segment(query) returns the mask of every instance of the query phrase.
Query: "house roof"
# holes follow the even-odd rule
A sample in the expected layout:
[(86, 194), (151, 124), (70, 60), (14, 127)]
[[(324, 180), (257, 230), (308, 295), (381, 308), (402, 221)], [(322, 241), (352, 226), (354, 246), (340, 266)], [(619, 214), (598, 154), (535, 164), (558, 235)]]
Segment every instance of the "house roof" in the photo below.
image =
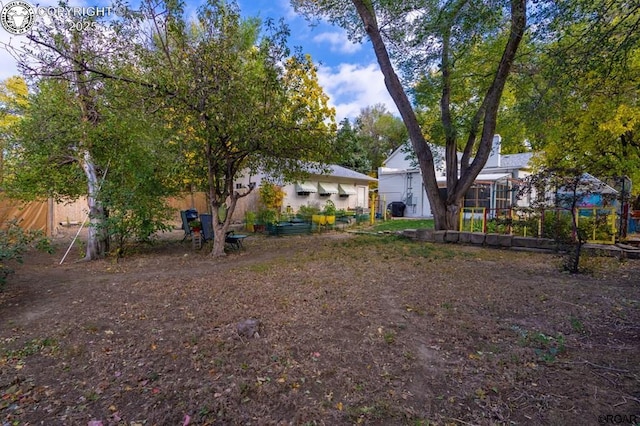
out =
[(526, 168), (534, 154), (533, 152), (524, 152), (526, 153), (510, 154), (501, 155), (500, 164), (500, 168)]
[(586, 192), (590, 190), (594, 192), (605, 194), (616, 194), (619, 192), (612, 187), (601, 180), (588, 173), (583, 173), (578, 188)]
[[(524, 153), (510, 154), (500, 154), (500, 166), (490, 167), (485, 166), (486, 169), (520, 169), (527, 168), (531, 159), (534, 155), (533, 151)], [(389, 155), (384, 164), (395, 163), (397, 158), (401, 163), (405, 163), (407, 165), (403, 167), (391, 166), (393, 167), (383, 167), (387, 172), (393, 170), (397, 171), (402, 170), (418, 170), (418, 168), (409, 166), (410, 162), (404, 159), (407, 154), (402, 150), (406, 150), (406, 146), (401, 146)], [(438, 145), (429, 145), (434, 156), (435, 161), (444, 163), (445, 153), (445, 148)], [(458, 151), (458, 160), (462, 158), (462, 153)]]
[[(508, 179), (512, 176), (508, 173), (489, 173), (487, 174), (480, 174), (476, 177), (475, 181), (476, 183), (485, 182), (491, 182)], [(437, 183), (442, 183), (446, 182), (446, 177), (440, 175), (437, 179)]]
[(318, 166), (314, 166), (308, 171), (314, 175), (325, 176), (330, 176), (373, 182), (377, 181), (377, 179), (344, 167), (337, 165), (331, 165), (327, 166), (328, 172), (323, 174), (323, 170)]

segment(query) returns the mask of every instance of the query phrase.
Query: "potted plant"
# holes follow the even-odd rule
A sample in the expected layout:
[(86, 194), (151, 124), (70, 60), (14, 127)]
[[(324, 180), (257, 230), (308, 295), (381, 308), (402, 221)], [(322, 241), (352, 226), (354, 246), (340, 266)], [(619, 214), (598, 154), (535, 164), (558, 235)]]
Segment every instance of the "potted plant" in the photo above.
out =
[(335, 223), (335, 218), (337, 209), (333, 201), (329, 200), (325, 203), (324, 211), (324, 215), (326, 218), (326, 224), (329, 225), (334, 225)]
[(248, 211), (246, 212), (245, 213), (245, 227), (248, 232), (255, 232), (256, 213), (252, 211)]
[(193, 232), (197, 234), (202, 230), (202, 225), (200, 221), (198, 220), (194, 220), (189, 222), (189, 226), (192, 231)]

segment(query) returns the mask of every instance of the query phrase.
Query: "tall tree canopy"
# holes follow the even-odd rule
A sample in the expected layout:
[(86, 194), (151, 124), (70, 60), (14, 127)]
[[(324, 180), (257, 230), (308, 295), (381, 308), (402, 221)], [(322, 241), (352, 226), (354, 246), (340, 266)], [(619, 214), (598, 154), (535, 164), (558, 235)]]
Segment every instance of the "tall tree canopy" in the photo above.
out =
[[(317, 81), (316, 69), (309, 56), (291, 54), (287, 46), (288, 28), (268, 20), (263, 27), (257, 19), (242, 20), (237, 4), (211, 0), (199, 8), (193, 20), (186, 17), (183, 2), (148, 1), (137, 11), (127, 11), (122, 18), (91, 27), (86, 33), (70, 32), (64, 21), (35, 30), (21, 52), (25, 72), (35, 77), (61, 80), (65, 84), (40, 86), (40, 94), (50, 90), (56, 95), (49, 98), (36, 95), (38, 106), (32, 113), (31, 142), (42, 140), (42, 133), (58, 125), (60, 132), (52, 139), (61, 143), (62, 153), (42, 157), (54, 162), (58, 158), (71, 158), (82, 166), (87, 183), (93, 229), (101, 229), (107, 218), (104, 209), (107, 205), (122, 218), (118, 226), (125, 231), (127, 212), (114, 207), (136, 198), (137, 191), (145, 191), (153, 196), (161, 196), (182, 181), (207, 189), (213, 213), (226, 208), (229, 213), (214, 221), (215, 239), (212, 254), (223, 255), (225, 233), (238, 199), (248, 194), (253, 188), (235, 189), (234, 181), (242, 171), (278, 174), (290, 181), (307, 172), (309, 161), (321, 166), (336, 154), (334, 113)], [(103, 252), (101, 243), (109, 239), (104, 232), (99, 238), (90, 239), (87, 258)], [(54, 100), (60, 102), (60, 117), (38, 130), (37, 123), (55, 112)], [(156, 216), (144, 216), (137, 218), (144, 229), (153, 229)], [(141, 202), (140, 209), (149, 211), (151, 203)], [(133, 138), (145, 142), (121, 146)], [(15, 155), (16, 164), (26, 157)], [(121, 182), (132, 182), (134, 186), (124, 187)], [(118, 169), (119, 173), (107, 172), (109, 167)], [(155, 181), (147, 173), (157, 173)], [(70, 184), (67, 192), (78, 188)], [(146, 155), (149, 163), (140, 162)]]
[(407, 140), (407, 131), (402, 120), (392, 115), (382, 103), (362, 108), (355, 120), (354, 127), (360, 141), (367, 154), (372, 167), (372, 171), (377, 171), (378, 167), (382, 166), (385, 159), (392, 151), (404, 144)]
[(362, 108), (359, 115), (354, 119), (353, 124), (346, 117), (340, 124), (337, 135), (339, 148), (343, 154), (339, 164), (365, 174), (374, 175), (390, 153), (407, 142), (407, 135), (406, 128), (401, 119), (391, 114), (382, 103)]
[(348, 118), (344, 118), (339, 124), (337, 132), (337, 146), (341, 154), (337, 161), (338, 164), (364, 174), (369, 174), (372, 170), (372, 166), (367, 151), (363, 145), (356, 130), (352, 125)]
[(24, 79), (18, 76), (14, 76), (0, 82), (0, 182), (2, 182), (4, 175), (4, 158), (5, 152), (9, 147), (17, 124), (20, 120), (28, 105), (28, 88)]
[(640, 186), (640, 104), (640, 30), (640, 3), (609, 0), (564, 2), (552, 23), (552, 38), (546, 43), (531, 43), (515, 74), (518, 119), (535, 148), (545, 151), (544, 161), (547, 166), (581, 169), (601, 177), (629, 175), (636, 184), (636, 192)]
[[(436, 229), (457, 229), (460, 206), (466, 193), (485, 164), (490, 153), (501, 97), (519, 45), (525, 33), (527, 8), (525, 0), (496, 1), (462, 0), (443, 2), (436, 0), (401, 2), (354, 0), (348, 3), (334, 0), (292, 0), (294, 7), (307, 15), (324, 17), (346, 29), (352, 39), (359, 40), (366, 35), (371, 42), (390, 94), (396, 104), (407, 129), (419, 166), (434, 216)], [(422, 75), (429, 74), (434, 67), (438, 67), (440, 117), (446, 154), (446, 194), (440, 193), (436, 179), (434, 157), (419, 123), (416, 113), (396, 70), (403, 68), (411, 85)], [(474, 113), (470, 114), (466, 128), (461, 129), (456, 126), (453, 99), (452, 75), (457, 69), (459, 60), (480, 44), (495, 38), (499, 54), (488, 61), (486, 83), (477, 89)], [(460, 146), (464, 153), (458, 162), (457, 151)], [(392, 61), (392, 57), (397, 58), (397, 66)]]
[(165, 13), (159, 13), (156, 7), (149, 5), (145, 11), (153, 29), (147, 45), (141, 46), (141, 57), (146, 71), (145, 82), (162, 96), (162, 107), (171, 109), (172, 123), (189, 163), (185, 173), (191, 180), (207, 188), (213, 213), (225, 207), (228, 213), (214, 220), (214, 242), (212, 255), (224, 255), (224, 237), (238, 199), (248, 194), (252, 188), (237, 190), (233, 182), (244, 169), (282, 175), (287, 180), (303, 174), (310, 162), (324, 163), (334, 155), (334, 110), (328, 107), (328, 99), (318, 84), (316, 70), (309, 56), (291, 55), (286, 45), (288, 28), (268, 21), (263, 29), (256, 19), (242, 20), (236, 4), (210, 1), (199, 9), (194, 21), (187, 20), (181, 5), (167, 3)]

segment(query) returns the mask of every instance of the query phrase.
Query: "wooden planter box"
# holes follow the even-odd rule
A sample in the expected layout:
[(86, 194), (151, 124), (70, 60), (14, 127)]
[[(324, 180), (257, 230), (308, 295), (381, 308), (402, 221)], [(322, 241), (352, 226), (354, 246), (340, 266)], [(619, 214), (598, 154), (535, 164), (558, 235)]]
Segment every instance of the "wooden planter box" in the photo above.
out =
[(312, 226), (311, 223), (295, 223), (288, 222), (271, 225), (267, 225), (267, 231), (269, 235), (279, 236), (290, 235), (294, 235), (307, 234), (311, 233)]

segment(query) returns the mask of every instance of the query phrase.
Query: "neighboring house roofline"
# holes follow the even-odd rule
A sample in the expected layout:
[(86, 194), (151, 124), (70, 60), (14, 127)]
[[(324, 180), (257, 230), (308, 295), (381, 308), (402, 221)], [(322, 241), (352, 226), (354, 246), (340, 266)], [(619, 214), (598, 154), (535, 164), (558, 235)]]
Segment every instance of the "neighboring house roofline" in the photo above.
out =
[(333, 165), (328, 165), (329, 173), (317, 173), (310, 171), (313, 176), (328, 176), (335, 177), (344, 178), (363, 181), (370, 182), (376, 182), (377, 179), (359, 172), (350, 169), (339, 165), (331, 164)]
[[(307, 170), (310, 176), (304, 180), (311, 178), (315, 179), (320, 178), (320, 179), (329, 177), (353, 180), (363, 182), (368, 184), (370, 182), (376, 182), (379, 180), (372, 177), (347, 168), (339, 165), (332, 164), (325, 166), (327, 173), (323, 173), (324, 171), (323, 167), (319, 164), (315, 163), (310, 163)], [(243, 174), (242, 177), (258, 178), (258, 180), (273, 178), (273, 176), (269, 176), (262, 172), (259, 172), (253, 175), (249, 174)], [(288, 182), (292, 184), (296, 182)]]
[[(515, 170), (528, 169), (530, 160), (536, 154), (533, 152), (527, 152), (512, 154), (502, 154), (499, 152), (493, 152), (482, 170), (500, 171), (505, 170)], [(434, 160), (436, 169), (440, 169), (446, 166), (444, 159), (444, 147), (430, 144), (431, 149), (434, 156)], [(399, 155), (407, 155), (405, 151), (407, 146), (412, 149), (411, 143), (405, 143), (390, 154), (385, 160), (383, 164), (387, 164), (395, 159)], [(500, 135), (494, 135), (494, 148), (500, 149), (501, 145), (501, 140)], [(408, 167), (406, 168), (397, 168), (398, 171), (403, 170), (407, 172), (420, 169), (416, 167)], [(379, 172), (388, 173), (394, 168), (388, 168), (384, 166), (379, 168)], [(492, 165), (491, 159), (495, 157), (500, 157), (496, 165)], [(458, 151), (458, 160), (461, 161), (462, 153)], [(406, 161), (404, 157), (401, 160)]]

